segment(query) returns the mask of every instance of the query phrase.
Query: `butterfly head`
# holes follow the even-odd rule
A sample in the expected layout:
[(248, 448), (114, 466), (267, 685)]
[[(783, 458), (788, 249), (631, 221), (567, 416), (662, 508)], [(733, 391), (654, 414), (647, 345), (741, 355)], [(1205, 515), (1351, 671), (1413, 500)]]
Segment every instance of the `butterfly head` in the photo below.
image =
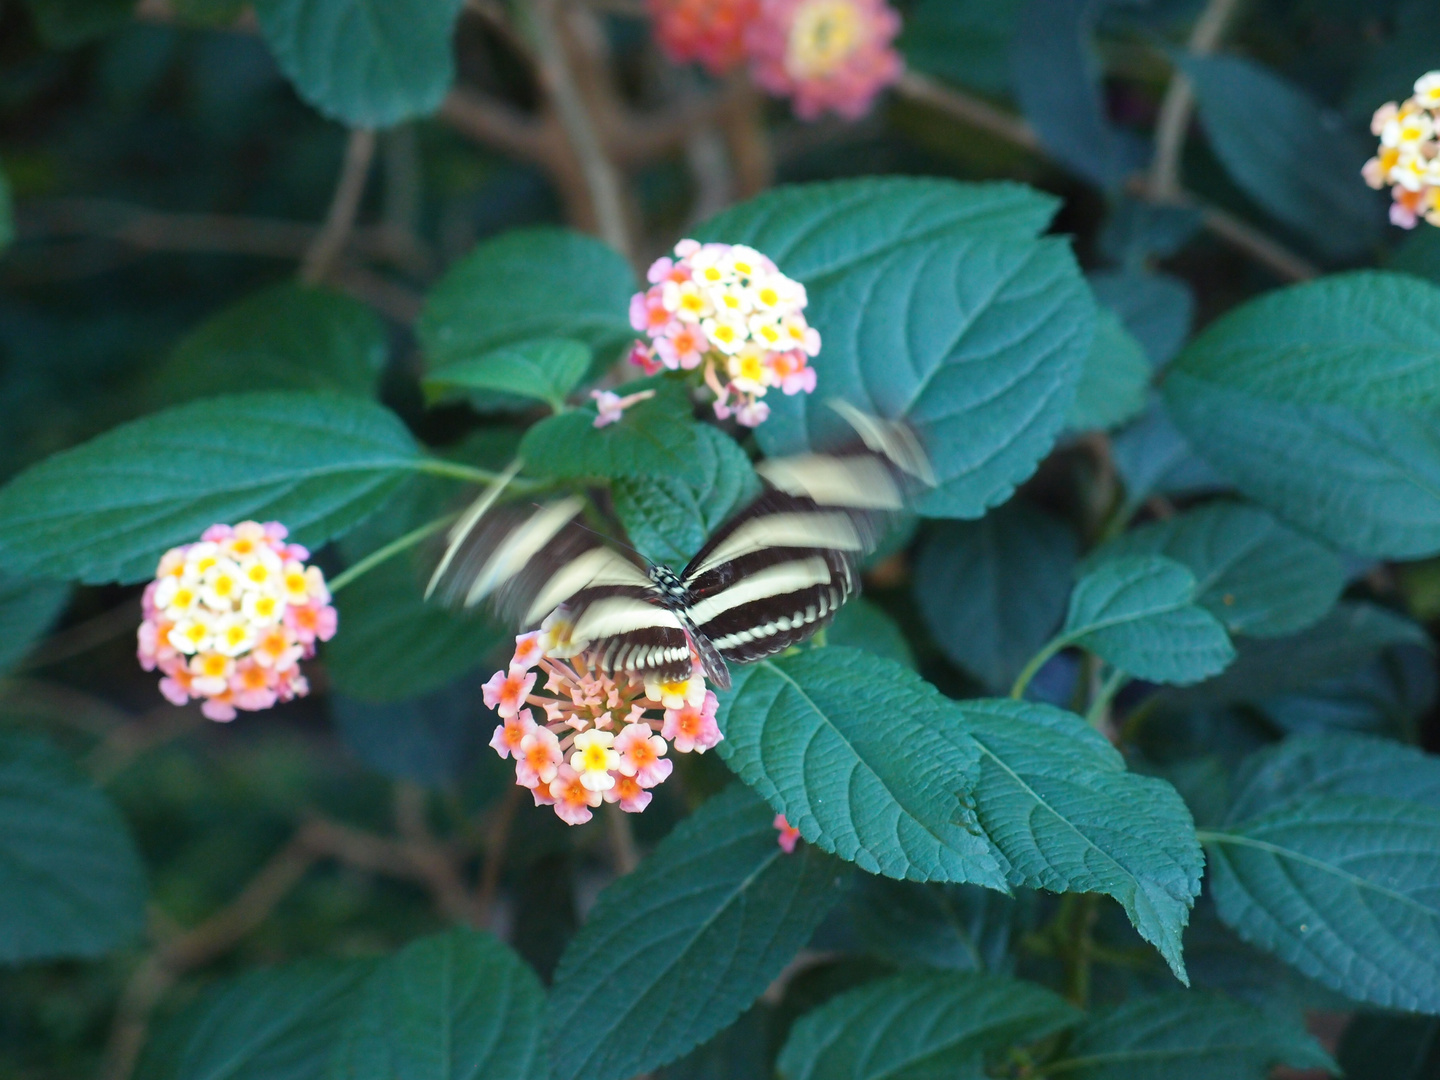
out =
[(684, 605), (688, 599), (688, 590), (681, 578), (677, 573), (667, 566), (661, 565), (652, 565), (648, 571), (650, 579), (669, 603), (676, 605)]

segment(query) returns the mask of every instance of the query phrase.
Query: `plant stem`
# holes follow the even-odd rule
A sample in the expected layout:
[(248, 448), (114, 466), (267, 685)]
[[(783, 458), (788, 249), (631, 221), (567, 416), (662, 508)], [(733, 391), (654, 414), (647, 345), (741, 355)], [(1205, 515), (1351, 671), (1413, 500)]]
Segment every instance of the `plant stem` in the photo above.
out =
[(504, 474), (481, 468), (438, 458), (426, 457), (413, 462), (409, 467), (418, 472), (480, 484), (488, 485), (505, 478), (508, 487), (518, 491), (535, 490), (545, 485), (539, 481), (528, 481), (522, 478), (508, 477)]
[(1103, 730), (1109, 718), (1109, 709), (1114, 697), (1131, 679), (1128, 673), (1116, 667), (1107, 675), (1086, 714), (1086, 719), (1090, 725), (1098, 730)]
[(362, 559), (335, 577), (328, 586), (333, 595), (361, 576), (392, 557), (414, 546), (452, 523), (459, 514), (451, 514), (431, 521), (405, 534)]
[(1064, 635), (1060, 635), (1048, 643), (1027, 662), (1015, 681), (1009, 695), (1013, 699), (1021, 701), (1030, 682), (1044, 664), (1069, 644), (1069, 639)]
[(360, 128), (351, 131), (335, 192), (325, 222), (305, 256), (300, 273), (305, 284), (318, 284), (329, 276), (343, 250), (352, 231), (364, 192), (376, 146), (376, 137), (373, 130)]

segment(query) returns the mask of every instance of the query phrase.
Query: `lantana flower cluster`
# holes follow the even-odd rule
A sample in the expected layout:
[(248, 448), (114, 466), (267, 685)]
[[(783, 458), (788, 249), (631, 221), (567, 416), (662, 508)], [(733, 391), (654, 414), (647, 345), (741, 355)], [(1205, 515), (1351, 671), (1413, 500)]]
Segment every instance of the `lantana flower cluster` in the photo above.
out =
[(146, 671), (161, 670), (160, 692), (175, 705), (200, 699), (204, 716), (220, 722), (234, 719), (238, 710), (257, 711), (308, 694), (308, 682), (300, 670), (300, 661), (314, 656), (317, 642), (329, 640), (336, 632), (337, 618), (321, 569), (306, 564), (310, 553), (303, 546), (286, 542), (287, 530), (279, 523), (245, 522), (236, 525), (216, 524), (205, 531), (198, 542), (170, 549), (159, 562), (155, 578), (143, 592), (143, 620), (138, 632), (138, 658)]
[(553, 618), (540, 630), (518, 636), (514, 655), (506, 669), (497, 672), (483, 687), (484, 701), (502, 720), (489, 743), (503, 759), (514, 759), (517, 783), (531, 790), (536, 805), (549, 805), (569, 825), (583, 824), (603, 802), (617, 803), (622, 811), (638, 814), (650, 804), (653, 788), (667, 780), (674, 767), (668, 751), (703, 753), (723, 739), (716, 722), (717, 698), (706, 686), (697, 663), (691, 677), (672, 683), (644, 682), (622, 673), (612, 675), (597, 668), (583, 653), (570, 658), (551, 655), (561, 637), (563, 623)]
[(814, 119), (829, 110), (852, 120), (866, 114), (878, 92), (898, 78), (904, 66), (892, 43), (900, 28), (899, 15), (882, 0), (649, 0), (657, 37), (666, 54), (676, 62), (698, 61), (717, 76), (746, 63), (755, 82), (773, 95), (791, 98), (796, 113), (803, 119)]
[(687, 238), (675, 245), (674, 258), (662, 257), (652, 264), (647, 275), (651, 287), (631, 298), (631, 325), (649, 338), (635, 343), (630, 359), (651, 375), (663, 370), (703, 370), (704, 383), (715, 393), (714, 410), (720, 420), (733, 416), (740, 424), (755, 428), (769, 416), (769, 406), (761, 399), (776, 386), (788, 395), (813, 392), (817, 378), (808, 360), (820, 351), (820, 336), (802, 314), (808, 302), (804, 286), (781, 273), (770, 259), (748, 246), (698, 242)]
[(1421, 218), (1440, 227), (1440, 71), (1431, 71), (1416, 81), (1413, 95), (1402, 103), (1388, 102), (1375, 112), (1370, 130), (1381, 139), (1378, 154), (1365, 163), (1362, 174), (1367, 183), (1376, 190), (1391, 186), (1393, 199), (1389, 219), (1396, 225), (1407, 229), (1414, 228)]

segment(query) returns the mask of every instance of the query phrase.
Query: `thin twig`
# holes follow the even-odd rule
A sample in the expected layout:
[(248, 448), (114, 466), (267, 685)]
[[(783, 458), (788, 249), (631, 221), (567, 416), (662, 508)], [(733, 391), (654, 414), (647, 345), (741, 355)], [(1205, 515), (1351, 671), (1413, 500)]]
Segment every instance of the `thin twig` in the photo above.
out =
[(103, 1080), (126, 1080), (131, 1075), (144, 1044), (151, 1014), (162, 995), (181, 975), (222, 955), (263, 921), (313, 864), (316, 856), (306, 849), (299, 834), (272, 856), (235, 899), (196, 927), (164, 942), (148, 954), (132, 974), (120, 996), (99, 1076)]
[(470, 138), (523, 160), (544, 164), (552, 162), (555, 148), (544, 125), (513, 108), (478, 92), (461, 87), (454, 87), (442, 102), (438, 116)]
[(534, 42), (541, 79), (571, 148), (578, 160), (592, 206), (600, 237), (628, 258), (632, 252), (619, 175), (608, 155), (574, 78), (561, 34), (558, 9), (560, 0), (532, 0), (517, 9), (527, 14), (529, 35)]
[(303, 260), (300, 272), (301, 279), (308, 284), (318, 284), (328, 277), (345, 246), (354, 226), (376, 148), (376, 138), (374, 130), (359, 128), (351, 131), (334, 193), (325, 222)]
[(409, 850), (417, 868), (434, 894), (437, 905), (448, 916), (477, 928), (483, 924), (478, 903), (465, 884), (459, 865), (452, 852), (436, 841), (430, 829), (426, 817), (427, 796), (424, 789), (413, 783), (401, 781), (395, 785), (395, 809), (397, 829)]
[(329, 591), (334, 594), (375, 567), (416, 545), (453, 522), (459, 514), (450, 514), (434, 520), (407, 533), (364, 557), (333, 578), (329, 584)]
[(44, 640), (31, 650), (14, 670), (20, 672), (39, 669), (86, 652), (127, 632), (133, 633), (140, 623), (140, 609), (138, 599), (132, 598), (100, 614), (59, 632)]
[(604, 808), (616, 874), (622, 876), (634, 870), (639, 863), (639, 856), (633, 833), (629, 815), (622, 810), (617, 803), (608, 803)]
[[(1316, 267), (1252, 225), (1182, 189), (1175, 204), (1193, 206), (1201, 212), (1203, 224), (1210, 232), (1288, 281), (1307, 280), (1319, 275)], [(1045, 149), (1037, 144), (1033, 130), (1021, 120), (969, 95), (918, 76), (908, 75), (896, 85), (899, 92), (947, 114), (964, 123), (981, 128), (1024, 148), (1043, 154)], [(1131, 194), (1143, 199), (1150, 198), (1149, 181), (1137, 176), (1126, 188)]]
[(508, 789), (495, 813), (486, 841), (479, 885), (476, 893), (475, 904), (482, 925), (493, 927), (494, 906), (511, 830), (521, 802), (524, 789), (517, 785)]
[[(1162, 202), (1178, 200), (1181, 196), (1181, 160), (1194, 109), (1193, 89), (1188, 78), (1181, 71), (1175, 70), (1159, 111), (1155, 136), (1156, 147), (1149, 178), (1149, 194), (1152, 199)], [(1210, 0), (1193, 28), (1187, 47), (1192, 54), (1203, 55), (1213, 52), (1219, 45), (1239, 8), (1241, 0)]]

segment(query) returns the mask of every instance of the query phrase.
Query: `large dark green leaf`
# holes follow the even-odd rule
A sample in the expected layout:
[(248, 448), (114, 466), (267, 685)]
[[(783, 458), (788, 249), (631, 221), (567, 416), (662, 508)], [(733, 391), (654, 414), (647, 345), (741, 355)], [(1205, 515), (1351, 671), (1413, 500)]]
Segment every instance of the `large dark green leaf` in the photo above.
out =
[(1179, 351), (1189, 334), (1195, 302), (1190, 288), (1183, 280), (1164, 274), (1126, 270), (1093, 272), (1086, 275), (1099, 304), (1118, 315), (1126, 328), (1143, 347), (1152, 365), (1162, 367)]
[(858, 874), (850, 902), (852, 924), (865, 950), (898, 965), (973, 971), (1006, 971), (1013, 962), (1010, 953), (1012, 934), (1021, 906), (1015, 898), (976, 885), (911, 882)]
[(870, 259), (909, 242), (988, 234), (1028, 240), (1045, 230), (1059, 205), (1055, 197), (1012, 182), (974, 184), (941, 179), (889, 176), (781, 186), (727, 210), (697, 228), (699, 240), (752, 245), (776, 262), (781, 271), (805, 284), (812, 291)]
[(184, 338), (156, 379), (160, 398), (172, 402), (250, 390), (299, 390), (332, 391), (372, 398), (387, 359), (388, 343), (383, 325), (368, 307), (347, 296), (286, 281), (258, 292), (220, 311)]
[(417, 941), (380, 963), (358, 993), (358, 1000), (343, 1027), (325, 1080), (544, 1080), (549, 1074), (546, 1057), (543, 989), (533, 971), (516, 955), (490, 935), (458, 928)]
[(542, 420), (529, 428), (519, 449), (530, 474), (566, 479), (587, 478), (629, 478), (655, 484), (660, 478), (701, 490), (714, 480), (721, 469), (720, 455), (729, 453), (702, 425), (691, 418), (687, 409), (678, 409), (677, 394), (664, 393), (627, 409), (620, 420), (600, 428), (594, 427), (595, 408), (584, 407)]
[(1200, 886), (1203, 858), (1189, 811), (1176, 790), (1167, 782), (1127, 772), (1123, 757), (1079, 716), (1045, 705), (1005, 700), (968, 700), (951, 705), (962, 719), (962, 730), (981, 747), (980, 780), (973, 797), (979, 823), (1005, 861), (1010, 884), (1059, 892), (1102, 892), (1117, 899), (1140, 934), (1157, 947), (1178, 978), (1185, 979), (1180, 937)]
[(1300, 88), (1251, 61), (1232, 55), (1181, 55), (1179, 63), (1192, 82), (1202, 123), (1211, 146), (1239, 187), (1279, 220), (1302, 233), (1326, 256), (1338, 259), (1353, 258), (1375, 243), (1383, 233), (1383, 217), (1377, 197), (1354, 179), (1369, 153), (1364, 137), (1338, 116), (1323, 109)]
[(1221, 704), (1240, 701), (1263, 702), (1278, 695), (1310, 688), (1328, 679), (1352, 674), (1364, 668), (1386, 649), (1398, 645), (1430, 646), (1423, 627), (1378, 605), (1356, 601), (1339, 601), (1325, 617), (1297, 634), (1271, 639), (1241, 638), (1234, 663), (1217, 677), (1177, 694), (1181, 701), (1199, 704)]
[(614, 506), (632, 544), (651, 561), (682, 567), (719, 525), (758, 493), (761, 487), (747, 456), (734, 440), (714, 427), (702, 426), (689, 432), (695, 440), (696, 459), (704, 473), (695, 484), (677, 470), (659, 470), (646, 474), (621, 475), (612, 486)]
[(538, 338), (572, 338), (585, 342), (602, 354), (635, 334), (628, 321), (628, 302), (637, 286), (631, 269), (622, 256), (596, 239), (572, 231), (550, 228), (516, 230), (481, 244), (465, 258), (451, 267), (430, 292), (415, 330), (431, 369), (481, 357), (503, 346)]
[(734, 1021), (782, 970), (839, 897), (843, 866), (808, 843), (787, 856), (777, 845), (772, 810), (739, 784), (708, 802), (673, 831), (636, 870), (603, 890), (586, 923), (565, 951), (551, 993), (552, 1063), (556, 1080), (623, 1080), (680, 1057)]
[(937, 524), (927, 533), (916, 566), (914, 593), (928, 628), (945, 654), (996, 693), (1007, 691), (1027, 660), (1043, 646), (1062, 622), (1078, 550), (1078, 539), (1066, 523), (1017, 499), (977, 521)]
[(1440, 288), (1408, 275), (1368, 271), (1333, 276), (1264, 295), (1216, 321), (1179, 356), (1163, 385), (1171, 416), (1202, 454), (1242, 491), (1293, 522), (1344, 549), (1375, 556), (1409, 558), (1440, 551), (1440, 430), (1434, 417), (1440, 391)]
[(983, 1080), (985, 1056), (1015, 1045), (1034, 1042), (1075, 1024), (1083, 1015), (1057, 995), (1037, 985), (995, 975), (953, 972), (913, 972), (872, 983), (839, 995), (801, 1019), (792, 1030), (777, 1064), (782, 1080), (925, 1080), (946, 1077), (956, 1080)]
[(54, 623), (66, 606), (70, 593), (69, 586), (55, 582), (33, 581), (13, 577), (0, 572), (0, 675), (21, 660), (34, 642)]
[(1275, 1064), (1337, 1072), (1335, 1062), (1301, 1026), (1284, 1022), (1263, 1011), (1213, 993), (1190, 992), (1139, 998), (1101, 1013), (1079, 1025), (1064, 1058), (1047, 1068), (1047, 1075), (1073, 1076), (1085, 1080), (1266, 1080)]
[(1232, 502), (1215, 502), (1138, 528), (1101, 547), (1089, 560), (1090, 566), (1111, 557), (1159, 554), (1183, 563), (1196, 577), (1196, 602), (1217, 617), (1231, 634), (1271, 637), (1294, 633), (1317, 622), (1334, 604), (1345, 585), (1345, 571), (1336, 553), (1283, 525), (1263, 509)]
[(826, 631), (828, 643), (835, 646), (849, 646), (863, 649), (911, 668), (916, 667), (914, 654), (899, 624), (879, 606), (861, 597), (852, 597), (839, 611)]
[(304, 99), (328, 117), (357, 128), (386, 127), (434, 112), (455, 79), (451, 33), (464, 0), (259, 0), (256, 7), (262, 33), (279, 65)]
[(1184, 684), (1196, 682), (1222, 670), (1236, 655), (1222, 624), (1198, 603), (1198, 587), (1194, 575), (1183, 564), (1160, 555), (1122, 555), (1098, 561), (1080, 580), (1073, 591), (1061, 641), (1079, 645), (1126, 672), (1151, 681)]
[(501, 648), (510, 635), (479, 610), (457, 612), (424, 599), (424, 577), (408, 558), (395, 558), (355, 580), (334, 597), (341, 629), (325, 649), (326, 664), (335, 688), (345, 695), (369, 703), (396, 702), (429, 694), (507, 649)]
[(129, 943), (143, 929), (146, 892), (142, 867), (124, 823), (108, 798), (77, 774), (57, 751), (39, 739), (0, 731), (0, 962), (10, 963), (66, 957), (94, 957)]
[(211, 989), (204, 997), (166, 1022), (153, 1038), (136, 1076), (141, 1080), (315, 1080), (323, 1076), (341, 1031), (361, 999), (357, 990), (375, 967), (371, 961), (304, 961), (282, 967), (253, 971)]
[(914, 673), (893, 662), (856, 649), (831, 647), (747, 665), (734, 672), (734, 685), (721, 704), (720, 724), (726, 739), (717, 747), (727, 763), (810, 841), (874, 873), (918, 880), (972, 881), (1005, 890), (1004, 874), (974, 820), (969, 795), (976, 778), (976, 749), (957, 728), (948, 735), (941, 728), (956, 726), (948, 701)]
[(827, 402), (837, 397), (874, 414), (910, 420), (927, 447), (939, 484), (920, 501), (921, 512), (938, 517), (978, 517), (989, 507), (1004, 501), (1048, 452), (1066, 419), (1093, 336), (1094, 306), (1066, 241), (956, 232), (943, 238), (886, 246), (809, 286), (809, 319), (822, 336), (822, 350), (814, 361), (819, 387), (813, 395), (771, 396), (772, 413), (755, 434), (766, 454), (775, 455), (844, 442), (854, 434)]
[(211, 523), (279, 519), (299, 542), (315, 546), (349, 529), (377, 508), (421, 458), (414, 440), (394, 413), (376, 404), (334, 395), (275, 393), (233, 395), (187, 404), (131, 422), (30, 468), (0, 490), (0, 564), (14, 572), (95, 582), (142, 580), (152, 575), (160, 555), (171, 545), (195, 540)]

